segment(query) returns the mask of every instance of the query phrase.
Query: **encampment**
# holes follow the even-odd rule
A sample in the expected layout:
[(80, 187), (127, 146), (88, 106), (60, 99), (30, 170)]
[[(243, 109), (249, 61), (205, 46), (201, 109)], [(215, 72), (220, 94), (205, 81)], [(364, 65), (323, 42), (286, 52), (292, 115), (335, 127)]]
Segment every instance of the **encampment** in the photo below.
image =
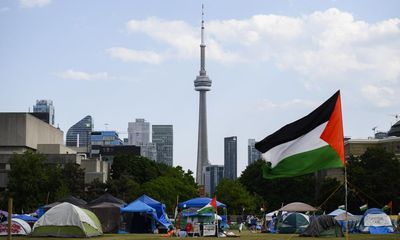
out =
[(301, 213), (295, 212), (291, 212), (284, 216), (282, 222), (278, 222), (277, 232), (280, 233), (301, 233), (307, 228), (310, 223), (309, 216), (306, 215)]
[(366, 211), (363, 216), (360, 222), (359, 229), (362, 233), (381, 234), (393, 233), (394, 229), (391, 221), (389, 216), (380, 209), (376, 208), (371, 208)]
[(104, 233), (117, 233), (119, 228), (120, 220), (120, 208), (124, 206), (125, 202), (115, 197), (108, 193), (106, 193), (91, 202), (87, 205), (88, 209), (94, 213), (99, 219), (101, 223), (102, 227)]
[(155, 209), (149, 206), (141, 201), (137, 199), (123, 208), (121, 208), (121, 213), (122, 219), (119, 230), (119, 233), (153, 233), (155, 229), (155, 222), (157, 218), (156, 211)]
[(43, 236), (66, 237), (89, 237), (102, 235), (102, 230), (100, 222), (94, 213), (88, 210), (80, 208), (72, 204), (64, 202), (57, 205), (53, 207), (44, 214), (34, 225), (33, 229), (32, 236)]
[[(11, 234), (14, 235), (29, 235), (31, 232), (31, 228), (28, 223), (21, 219), (16, 218), (12, 218), (11, 221), (12, 221), (11, 228)], [(3, 236), (8, 234), (8, 223), (7, 221), (0, 223), (0, 236)]]

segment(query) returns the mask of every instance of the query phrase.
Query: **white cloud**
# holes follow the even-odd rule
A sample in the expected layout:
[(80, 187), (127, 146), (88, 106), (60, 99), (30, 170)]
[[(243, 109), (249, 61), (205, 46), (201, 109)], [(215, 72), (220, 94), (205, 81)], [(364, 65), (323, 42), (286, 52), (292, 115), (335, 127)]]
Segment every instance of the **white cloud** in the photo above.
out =
[(51, 0), (20, 0), (20, 6), (23, 8), (28, 8), (39, 7), (43, 7), (51, 3)]
[(157, 64), (161, 62), (162, 61), (162, 57), (158, 54), (154, 52), (150, 51), (142, 51), (136, 50), (120, 47), (114, 47), (106, 50), (106, 51), (111, 57), (119, 59), (125, 62), (143, 62), (153, 64)]
[(312, 101), (301, 99), (294, 99), (278, 103), (276, 103), (272, 101), (267, 99), (264, 99), (256, 105), (259, 111), (270, 111), (280, 109), (280, 110), (284, 110), (302, 107), (309, 108), (313, 108), (317, 106), (317, 103), (316, 103)]
[[(368, 22), (361, 19), (356, 19), (352, 13), (333, 8), (323, 11), (319, 11), (296, 17), (280, 15), (255, 15), (246, 19), (214, 20), (206, 21), (205, 38), (207, 46), (207, 58), (220, 63), (241, 64), (263, 63), (277, 67), (282, 71), (296, 74), (306, 89), (325, 89), (327, 85), (334, 89), (346, 88), (353, 92), (364, 93), (360, 96), (370, 101), (375, 101), (379, 107), (387, 106), (389, 98), (381, 98), (386, 100), (378, 101), (365, 93), (373, 91), (372, 85), (376, 87), (375, 96), (384, 96), (385, 88), (377, 87), (383, 84), (394, 91), (393, 95), (400, 95), (400, 18), (395, 18), (374, 22)], [(134, 19), (126, 23), (127, 31), (134, 34), (145, 34), (153, 41), (157, 42), (158, 48), (150, 52), (158, 59), (195, 59), (199, 58), (200, 28), (200, 23), (195, 26), (183, 21), (165, 20), (154, 17), (141, 20)], [(266, 103), (267, 108), (273, 106)]]
[(90, 73), (89, 73), (81, 71), (78, 71), (71, 69), (68, 70), (57, 74), (55, 74), (59, 77), (63, 79), (78, 80), (89, 81), (104, 80), (108, 80), (113, 78), (106, 72)]
[(367, 99), (368, 99), (377, 106), (380, 107), (389, 107), (391, 106), (398, 101), (398, 95), (394, 89), (387, 87), (383, 86), (377, 87), (379, 86), (368, 85), (363, 87), (362, 88), (362, 92)]

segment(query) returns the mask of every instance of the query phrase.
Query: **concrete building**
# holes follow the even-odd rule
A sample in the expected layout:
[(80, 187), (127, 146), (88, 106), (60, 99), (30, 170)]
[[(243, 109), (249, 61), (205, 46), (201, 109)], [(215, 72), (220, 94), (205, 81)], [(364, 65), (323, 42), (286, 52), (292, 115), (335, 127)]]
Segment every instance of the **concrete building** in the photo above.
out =
[(85, 175), (84, 179), (85, 183), (86, 184), (90, 183), (96, 179), (105, 184), (108, 178), (110, 166), (109, 163), (100, 159), (83, 159), (81, 163), (81, 168), (85, 169)]
[(350, 139), (346, 141), (345, 142), (345, 157), (347, 158), (352, 155), (355, 156), (359, 156), (363, 154), (367, 149), (368, 148), (372, 148), (379, 147), (383, 148), (388, 152), (396, 154), (398, 156), (400, 156), (400, 137), (387, 137), (389, 138), (377, 139)]
[(99, 145), (94, 145), (92, 151), (92, 157), (101, 159), (108, 162), (111, 166), (113, 162), (115, 156), (120, 155), (125, 155), (140, 156), (140, 147), (132, 145), (107, 145), (103, 146)]
[(249, 165), (258, 160), (261, 159), (261, 152), (258, 151), (255, 147), (255, 143), (256, 143), (255, 139), (248, 139), (248, 165)]
[(170, 166), (173, 166), (173, 126), (171, 125), (153, 125), (152, 128), (152, 140), (155, 145), (156, 143), (157, 158), (157, 162), (163, 163)]
[(207, 117), (206, 96), (206, 92), (211, 90), (211, 84), (212, 82), (209, 78), (206, 73), (205, 66), (205, 48), (206, 46), (204, 40), (204, 12), (202, 12), (201, 38), (200, 51), (200, 71), (194, 82), (195, 90), (199, 92), (199, 114), (198, 141), (197, 160), (196, 177), (196, 181), (199, 186), (204, 185), (203, 173), (202, 172), (205, 166), (210, 165), (208, 157), (208, 147), (207, 124)]
[(91, 152), (90, 151), (90, 139), (91, 133), (93, 129), (93, 121), (91, 116), (89, 115), (86, 116), (71, 127), (69, 129), (67, 132), (66, 137), (66, 146), (71, 147), (75, 147), (79, 153), (83, 151), (87, 153)]
[[(59, 129), (37, 118), (29, 113), (0, 113), (0, 188), (6, 188), (8, 181), (8, 171), (10, 170), (10, 166), (9, 162), (14, 153), (21, 154), (28, 150), (40, 153), (44, 155), (45, 159), (44, 163), (55, 164), (59, 164), (63, 165), (69, 163), (73, 163), (80, 164), (86, 158), (86, 154), (80, 154), (68, 147), (64, 146), (63, 141), (63, 132)], [(108, 176), (108, 170), (101, 170), (101, 175)]]
[(157, 161), (157, 148), (155, 143), (149, 143), (145, 144), (139, 145), (140, 149), (140, 155), (149, 159), (154, 160), (152, 161)]
[(237, 137), (235, 136), (231, 136), (233, 137), (228, 137), (224, 138), (224, 177), (228, 179), (233, 179), (233, 180), (237, 178)]
[(38, 117), (44, 121), (45, 121), (50, 124), (53, 125), (55, 124), (55, 109), (52, 100), (36, 100), (36, 105), (33, 106), (33, 113), (48, 113), (45, 115), (37, 115), (37, 117)]
[(132, 145), (139, 146), (141, 150), (141, 156), (148, 158), (154, 161), (157, 161), (157, 151), (156, 146), (155, 144), (150, 142), (150, 124), (148, 121), (147, 123), (145, 119), (135, 119), (135, 122), (129, 122), (128, 125), (128, 145)]
[(128, 122), (128, 144), (131, 145), (142, 146), (140, 145), (146, 144), (150, 142), (150, 123), (145, 121), (145, 119), (135, 119), (135, 122)]
[[(68, 162), (76, 159), (76, 155), (67, 156), (67, 154), (61, 155), (55, 150), (48, 145), (59, 148), (58, 152), (62, 152), (60, 145), (63, 145), (63, 132), (60, 130), (28, 113), (0, 113), (0, 188), (6, 188), (8, 181), (8, 172), (10, 168), (9, 162), (14, 153), (21, 154), (28, 150), (35, 151), (42, 150), (42, 152), (47, 153), (45, 150), (50, 148), (48, 162), (54, 161), (58, 163)], [(55, 155), (59, 155), (59, 158), (55, 159)]]
[(204, 167), (203, 171), (204, 177), (203, 175), (204, 181), (204, 189), (206, 194), (211, 197), (215, 194), (217, 186), (224, 176), (224, 166), (222, 165), (209, 165)]

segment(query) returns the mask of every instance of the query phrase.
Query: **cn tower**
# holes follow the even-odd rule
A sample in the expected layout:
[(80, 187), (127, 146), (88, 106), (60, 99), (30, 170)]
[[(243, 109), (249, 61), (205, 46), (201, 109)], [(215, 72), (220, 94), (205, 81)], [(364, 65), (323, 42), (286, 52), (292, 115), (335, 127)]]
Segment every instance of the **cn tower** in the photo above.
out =
[(209, 166), (208, 153), (207, 128), (207, 121), (206, 92), (211, 90), (211, 81), (206, 73), (205, 66), (205, 48), (206, 46), (204, 40), (204, 7), (202, 4), (202, 19), (201, 30), (200, 59), (200, 71), (194, 82), (195, 90), (199, 92), (199, 116), (198, 139), (197, 164), (196, 175), (196, 181), (198, 185), (204, 185), (204, 180), (202, 172), (204, 166)]

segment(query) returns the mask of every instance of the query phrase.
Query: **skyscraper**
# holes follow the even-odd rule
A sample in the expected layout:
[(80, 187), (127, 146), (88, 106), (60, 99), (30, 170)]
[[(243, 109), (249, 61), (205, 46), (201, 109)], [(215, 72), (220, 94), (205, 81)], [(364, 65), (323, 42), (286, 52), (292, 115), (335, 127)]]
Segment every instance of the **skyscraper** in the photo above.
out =
[(145, 119), (136, 119), (135, 122), (128, 122), (128, 143), (131, 145), (135, 145), (139, 146), (143, 144), (146, 144), (150, 142), (150, 123), (145, 121)]
[(212, 82), (209, 78), (206, 73), (205, 66), (205, 48), (206, 46), (204, 40), (204, 11), (202, 11), (201, 39), (200, 50), (200, 70), (199, 74), (194, 82), (195, 90), (199, 92), (199, 115), (198, 138), (197, 165), (196, 174), (196, 182), (200, 185), (204, 185), (204, 181), (202, 172), (204, 167), (209, 165), (208, 154), (207, 126), (206, 97), (206, 92), (211, 90), (211, 84)]
[(203, 171), (204, 179), (204, 187), (205, 191), (209, 196), (213, 196), (216, 192), (216, 188), (222, 179), (224, 175), (224, 166), (218, 165), (209, 165), (204, 167)]
[(261, 152), (258, 151), (255, 147), (255, 143), (256, 143), (255, 139), (248, 139), (248, 165), (249, 165), (258, 160), (261, 159)]
[(224, 140), (224, 177), (230, 179), (236, 179), (237, 177), (237, 139), (236, 135), (231, 137), (226, 137)]
[[(36, 105), (33, 106), (33, 113), (48, 113), (48, 116), (44, 117), (43, 115), (36, 115), (38, 116), (37, 117), (46, 122), (52, 125), (54, 125), (55, 121), (55, 109), (53, 105), (53, 101), (51, 100), (36, 100)], [(32, 115), (34, 115), (36, 116), (35, 114)]]
[(168, 165), (171, 166), (173, 165), (173, 125), (153, 125), (152, 128), (152, 141), (155, 145), (156, 143), (157, 157), (157, 162), (163, 163)]
[(91, 151), (90, 150), (90, 138), (93, 127), (93, 123), (92, 118), (89, 114), (71, 127), (69, 129), (67, 132), (66, 137), (66, 146), (81, 147), (85, 147), (87, 152)]
[(131, 145), (135, 145), (140, 147), (141, 156), (143, 156), (155, 161), (157, 160), (157, 153), (156, 146), (155, 144), (150, 142), (150, 123), (145, 121), (145, 119), (135, 119), (135, 122), (129, 122), (128, 125), (128, 144)]

